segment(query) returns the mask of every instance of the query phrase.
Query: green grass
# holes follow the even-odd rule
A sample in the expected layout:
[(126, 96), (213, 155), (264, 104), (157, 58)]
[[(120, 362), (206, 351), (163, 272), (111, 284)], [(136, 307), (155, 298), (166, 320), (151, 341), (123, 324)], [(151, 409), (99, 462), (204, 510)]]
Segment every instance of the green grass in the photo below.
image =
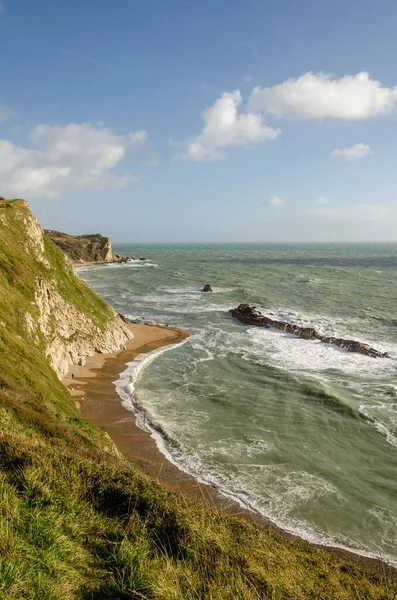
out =
[(65, 264), (65, 257), (61, 250), (45, 235), (44, 239), (46, 256), (50, 259), (51, 269), (51, 275), (57, 280), (57, 289), (64, 298), (82, 312), (88, 314), (95, 324), (102, 329), (112, 317), (113, 313), (109, 305), (90, 290), (82, 280), (75, 278), (72, 267), (67, 261)]
[(293, 542), (218, 511), (201, 508), (162, 488), (121, 459), (103, 433), (81, 418), (69, 393), (57, 378), (44, 357), (44, 339), (34, 346), (30, 341), (22, 318), (27, 309), (37, 318), (37, 312), (33, 304), (35, 277), (40, 276), (54, 280), (63, 296), (102, 324), (112, 315), (107, 306), (76, 279), (57, 248), (48, 241), (45, 249), (51, 268), (46, 267), (25, 250), (22, 217), (28, 209), (24, 202), (0, 203), (0, 217), (6, 213), (6, 223), (0, 221), (0, 324), (0, 372), (0, 599), (5, 600), (131, 600), (221, 600), (273, 598), (397, 599), (397, 585), (381, 574), (363, 570), (324, 550)]

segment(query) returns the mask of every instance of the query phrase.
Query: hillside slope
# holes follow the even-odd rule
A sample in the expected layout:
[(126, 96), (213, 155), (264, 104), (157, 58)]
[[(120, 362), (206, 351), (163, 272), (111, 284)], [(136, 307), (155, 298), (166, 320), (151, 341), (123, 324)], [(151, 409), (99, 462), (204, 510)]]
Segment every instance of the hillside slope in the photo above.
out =
[(94, 262), (113, 262), (113, 254), (110, 239), (99, 234), (90, 234), (77, 236), (68, 234), (53, 230), (45, 230), (46, 235), (50, 237), (54, 243), (60, 247), (63, 252), (67, 254), (72, 261), (77, 263)]
[(0, 321), (3, 325), (3, 342), (7, 343), (7, 336), (17, 333), (20, 346), (27, 342), (34, 345), (48, 356), (52, 366), (60, 377), (65, 374), (70, 364), (81, 362), (85, 356), (100, 352), (113, 352), (122, 347), (131, 334), (119, 317), (115, 315), (113, 309), (98, 297), (78, 278), (66, 257), (44, 233), (25, 201), (17, 200), (12, 202), (0, 202)]
[(380, 572), (367, 571), (325, 550), (286, 540), (280, 536), (214, 510), (203, 509), (164, 489), (139, 473), (121, 457), (104, 433), (82, 419), (70, 395), (51, 366), (51, 360), (60, 375), (63, 370), (63, 360), (54, 359), (60, 347), (73, 350), (69, 360), (80, 358), (84, 342), (91, 351), (117, 345), (125, 334), (109, 306), (92, 293), (74, 274), (71, 265), (49, 239), (45, 237), (24, 201), (0, 202), (0, 599), (5, 600), (131, 600), (212, 600), (276, 598), (391, 599), (397, 597), (397, 585)]

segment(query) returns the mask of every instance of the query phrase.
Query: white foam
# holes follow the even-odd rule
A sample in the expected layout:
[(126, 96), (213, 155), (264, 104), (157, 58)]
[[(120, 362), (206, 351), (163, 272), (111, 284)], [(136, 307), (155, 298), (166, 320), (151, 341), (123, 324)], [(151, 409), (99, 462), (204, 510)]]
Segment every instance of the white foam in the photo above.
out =
[[(86, 273), (92, 270), (106, 269), (145, 268), (158, 268), (159, 265), (146, 260), (147, 261), (134, 260), (127, 263), (108, 263), (94, 264), (87, 266), (75, 267), (78, 273)], [(87, 280), (86, 276), (85, 278), (86, 282)]]
[(260, 470), (274, 476), (284, 489), (284, 494), (280, 494), (280, 488), (267, 488), (270, 493), (264, 502), (262, 494), (255, 493), (252, 486), (247, 485), (247, 480), (241, 481), (237, 472), (230, 478), (203, 460), (202, 455), (192, 452), (186, 452), (178, 446), (172, 449), (159, 432), (155, 430), (151, 433), (160, 452), (173, 464), (181, 470), (194, 477), (198, 482), (216, 487), (221, 494), (237, 503), (242, 507), (258, 514), (271, 521), (284, 530), (316, 544), (335, 547), (354, 552), (360, 555), (381, 560), (393, 566), (397, 566), (397, 560), (394, 556), (379, 552), (364, 551), (352, 540), (346, 537), (343, 543), (337, 541), (323, 532), (293, 517), (290, 513), (297, 502), (304, 504), (322, 496), (331, 494), (338, 497), (338, 493), (335, 487), (325, 480), (304, 471), (292, 471), (288, 473), (282, 473), (283, 465), (243, 465), (246, 474), (251, 468), (255, 479)]
[(138, 299), (147, 305), (153, 305), (153, 309), (158, 308), (159, 311), (168, 311), (173, 314), (197, 314), (202, 313), (225, 312), (230, 308), (227, 304), (222, 306), (215, 303), (209, 303), (207, 299), (203, 298), (204, 294), (186, 294), (174, 295), (170, 298), (164, 299), (164, 296), (158, 295), (148, 295), (142, 296)]
[[(397, 447), (397, 437), (390, 429), (390, 427), (397, 427), (397, 413), (395, 405), (392, 405), (388, 403), (381, 402), (371, 405), (367, 404), (361, 404), (359, 407), (359, 411), (364, 415), (369, 418), (373, 425), (381, 434), (385, 436), (387, 442), (393, 446)], [(385, 422), (386, 418), (388, 422)]]
[[(375, 331), (369, 330), (367, 322), (362, 318), (350, 318), (346, 320), (339, 317), (323, 315), (315, 313), (303, 313), (299, 311), (278, 307), (271, 312), (278, 320), (282, 320), (299, 325), (303, 327), (313, 327), (322, 335), (326, 335), (340, 338), (353, 339), (370, 346), (375, 347), (380, 351), (389, 353), (393, 358), (397, 358), (397, 345), (377, 336)], [(264, 308), (265, 315), (269, 309)], [(372, 319), (374, 316), (369, 315)]]
[[(151, 432), (152, 430), (146, 416), (146, 414), (136, 401), (135, 392), (136, 384), (145, 368), (152, 362), (162, 354), (175, 348), (187, 342), (188, 338), (177, 344), (173, 344), (161, 347), (148, 353), (139, 354), (133, 361), (127, 363), (127, 369), (119, 375), (119, 379), (113, 382), (116, 388), (116, 391), (122, 399), (122, 406), (127, 409), (137, 414), (143, 421), (136, 422), (144, 429)], [(152, 425), (156, 425), (154, 422)]]
[[(245, 441), (237, 440), (233, 437), (229, 437), (220, 439), (210, 445), (200, 449), (201, 454), (212, 458), (217, 455), (219, 455), (238, 460), (244, 457), (252, 458), (266, 454), (270, 451), (272, 447), (270, 443), (260, 439), (250, 439)], [(244, 463), (244, 467), (250, 467), (254, 465)]]
[(102, 265), (108, 268), (156, 268), (160, 265), (146, 261), (135, 260), (125, 263), (109, 263), (105, 265)]
[(81, 267), (76, 266), (75, 269), (78, 272), (76, 273), (81, 273), (86, 272), (92, 267), (88, 266), (79, 266)]
[[(251, 339), (253, 346), (252, 350), (260, 358), (270, 359), (274, 365), (297, 373), (301, 372), (312, 373), (323, 373), (328, 370), (337, 370), (350, 375), (355, 375), (359, 373), (376, 377), (383, 377), (395, 372), (396, 364), (395, 359), (375, 359), (369, 356), (350, 352), (330, 344), (326, 344), (318, 340), (304, 340), (296, 336), (273, 329), (254, 328), (248, 330), (248, 334)], [(397, 350), (393, 344), (394, 354)]]
[[(381, 507), (375, 507), (369, 511), (372, 517), (378, 521), (378, 525), (382, 532), (383, 533), (382, 538), (390, 547), (392, 549), (396, 549), (397, 539), (397, 516), (393, 514), (388, 510)], [(382, 554), (381, 549), (379, 554)]]
[(207, 347), (200, 344), (193, 344), (193, 348), (202, 352), (205, 355), (196, 360), (196, 364), (199, 363), (210, 361), (214, 360), (215, 356), (214, 355)]

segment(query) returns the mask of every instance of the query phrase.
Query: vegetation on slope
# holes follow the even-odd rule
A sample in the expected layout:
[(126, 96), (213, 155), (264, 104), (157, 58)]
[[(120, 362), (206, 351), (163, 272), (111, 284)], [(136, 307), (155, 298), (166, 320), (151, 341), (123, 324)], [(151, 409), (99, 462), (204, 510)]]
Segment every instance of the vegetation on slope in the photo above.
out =
[(391, 599), (397, 597), (397, 585), (380, 574), (362, 570), (325, 551), (290, 541), (214, 510), (205, 510), (165, 490), (139, 473), (119, 456), (106, 436), (81, 418), (69, 393), (57, 378), (44, 357), (42, 339), (37, 346), (30, 342), (23, 317), (27, 308), (34, 313), (34, 277), (52, 277), (67, 298), (99, 321), (106, 321), (110, 313), (106, 305), (71, 276), (66, 262), (50, 241), (46, 242), (46, 254), (50, 267), (33, 257), (24, 247), (23, 216), (28, 209), (24, 202), (0, 203), (0, 599), (5, 600), (128, 600), (133, 598), (151, 600), (211, 600), (276, 598)]

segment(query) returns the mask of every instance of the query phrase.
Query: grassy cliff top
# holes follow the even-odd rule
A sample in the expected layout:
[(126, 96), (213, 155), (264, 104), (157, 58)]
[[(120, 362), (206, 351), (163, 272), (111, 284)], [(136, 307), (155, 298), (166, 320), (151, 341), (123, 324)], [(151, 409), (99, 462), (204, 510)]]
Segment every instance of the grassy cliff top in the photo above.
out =
[[(0, 321), (3, 317), (7, 321), (14, 316), (13, 326), (20, 329), (21, 321), (20, 316), (22, 307), (32, 306), (37, 278), (41, 278), (54, 284), (63, 298), (91, 318), (96, 325), (103, 328), (108, 321), (113, 318), (113, 311), (108, 305), (89, 289), (83, 281), (76, 277), (72, 266), (66, 258), (64, 254), (43, 232), (37, 221), (32, 214), (28, 204), (22, 200), (12, 200), (10, 201), (0, 201), (0, 292), (2, 300), (0, 308)], [(17, 306), (10, 301), (18, 299)]]
[(29, 311), (34, 322), (38, 315), (33, 298), (36, 277), (50, 278), (65, 297), (101, 323), (109, 319), (113, 311), (73, 276), (71, 267), (57, 247), (42, 235), (25, 201), (0, 202), (0, 599), (5, 600), (131, 600), (212, 600), (276, 598), (391, 599), (397, 597), (397, 585), (380, 573), (364, 570), (326, 551), (291, 541), (214, 510), (204, 510), (163, 489), (139, 473), (119, 456), (103, 433), (81, 418), (69, 393), (57, 378), (43, 355), (43, 340), (32, 343), (26, 326), (25, 313)]

